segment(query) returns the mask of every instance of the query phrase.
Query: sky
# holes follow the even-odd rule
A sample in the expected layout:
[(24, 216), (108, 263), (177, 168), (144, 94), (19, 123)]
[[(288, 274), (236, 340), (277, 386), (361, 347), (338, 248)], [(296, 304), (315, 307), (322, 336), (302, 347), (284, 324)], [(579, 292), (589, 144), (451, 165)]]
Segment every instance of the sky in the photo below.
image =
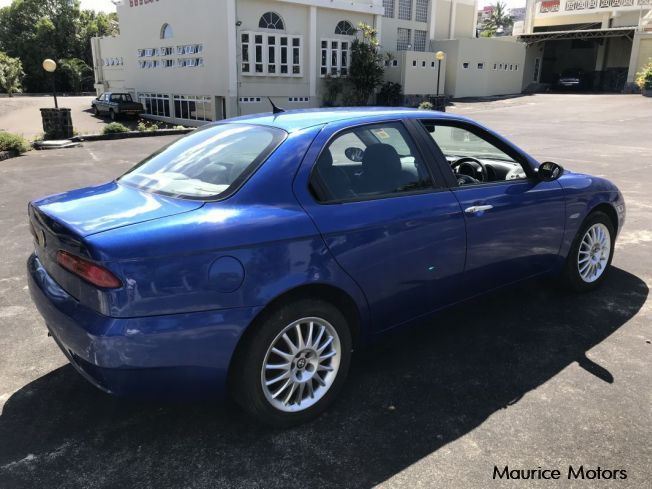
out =
[[(525, 7), (526, 3), (526, 0), (501, 0), (501, 2), (506, 4), (507, 8), (514, 8)], [(484, 6), (488, 6), (496, 3), (496, 0), (478, 0), (478, 6), (480, 10)]]
[[(115, 12), (115, 7), (110, 0), (81, 0), (81, 7), (84, 9), (97, 10), (107, 12)], [(12, 0), (0, 0), (0, 8), (11, 4)]]

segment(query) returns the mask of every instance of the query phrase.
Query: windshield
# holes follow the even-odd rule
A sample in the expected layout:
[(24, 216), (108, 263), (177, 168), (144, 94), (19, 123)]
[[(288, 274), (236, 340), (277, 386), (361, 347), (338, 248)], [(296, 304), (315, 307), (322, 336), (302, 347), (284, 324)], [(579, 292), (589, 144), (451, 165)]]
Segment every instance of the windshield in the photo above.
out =
[(175, 197), (197, 198), (216, 197), (237, 186), (264, 161), (283, 140), (286, 133), (280, 129), (244, 124), (220, 124), (195, 131), (187, 136), (176, 141), (145, 159), (120, 178), (119, 181), (142, 189)]

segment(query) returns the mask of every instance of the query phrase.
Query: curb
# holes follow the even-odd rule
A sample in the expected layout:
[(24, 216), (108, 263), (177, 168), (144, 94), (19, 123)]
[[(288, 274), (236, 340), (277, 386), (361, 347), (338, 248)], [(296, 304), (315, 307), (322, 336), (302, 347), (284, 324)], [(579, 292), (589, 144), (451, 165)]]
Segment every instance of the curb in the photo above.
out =
[(7, 151), (0, 151), (0, 161), (1, 161), (15, 157), (19, 156), (20, 154), (18, 151), (14, 150), (9, 150)]
[(73, 136), (70, 140), (74, 142), (93, 141), (124, 139), (144, 137), (149, 137), (186, 134), (196, 129), (194, 128), (187, 128), (183, 129), (159, 129), (155, 131), (131, 131), (119, 133), (100, 134)]

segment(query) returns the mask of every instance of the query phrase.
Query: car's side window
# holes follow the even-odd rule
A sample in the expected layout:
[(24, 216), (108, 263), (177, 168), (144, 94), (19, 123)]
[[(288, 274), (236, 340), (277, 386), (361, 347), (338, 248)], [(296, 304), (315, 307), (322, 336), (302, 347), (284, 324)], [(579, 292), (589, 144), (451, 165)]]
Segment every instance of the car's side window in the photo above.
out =
[(386, 123), (360, 126), (338, 133), (322, 151), (314, 167), (311, 178), (311, 187), (318, 200), (324, 202), (351, 201), (395, 195), (434, 188), (433, 183), (427, 168), (406, 128), (399, 122)]
[(432, 138), (444, 155), (460, 186), (474, 185), (506, 181), (527, 179), (528, 177), (522, 164), (490, 141), (477, 130), (468, 129), (456, 124), (448, 124), (444, 121), (421, 121)]

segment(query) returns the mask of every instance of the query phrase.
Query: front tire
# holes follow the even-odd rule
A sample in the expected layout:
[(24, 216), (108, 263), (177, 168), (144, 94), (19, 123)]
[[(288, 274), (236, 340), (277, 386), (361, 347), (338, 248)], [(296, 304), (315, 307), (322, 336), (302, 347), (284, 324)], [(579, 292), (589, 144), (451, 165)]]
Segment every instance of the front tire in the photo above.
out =
[(578, 292), (583, 292), (593, 290), (598, 287), (604, 280), (613, 257), (615, 242), (615, 230), (611, 218), (599, 210), (590, 214), (583, 223), (570, 249), (562, 278), (566, 285)]
[(261, 422), (278, 427), (286, 427), (304, 423), (317, 417), (332, 404), (344, 383), (350, 366), (352, 340), (348, 322), (342, 313), (330, 303), (311, 299), (303, 299), (274, 309), (261, 318), (238, 352), (234, 361), (231, 388), (234, 398), (238, 404)]

